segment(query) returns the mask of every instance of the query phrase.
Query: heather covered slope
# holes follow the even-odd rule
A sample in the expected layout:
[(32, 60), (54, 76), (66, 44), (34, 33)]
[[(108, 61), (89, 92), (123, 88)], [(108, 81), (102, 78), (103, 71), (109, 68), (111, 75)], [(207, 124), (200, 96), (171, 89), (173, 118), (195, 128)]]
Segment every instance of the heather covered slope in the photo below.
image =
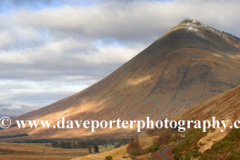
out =
[[(223, 32), (218, 31), (193, 20), (187, 20), (178, 25), (148, 47), (131, 60), (123, 65), (111, 74), (97, 83), (78, 93), (38, 110), (19, 116), (13, 119), (33, 119), (52, 120), (53, 125), (63, 116), (68, 119), (77, 120), (93, 119), (104, 120), (115, 119), (119, 118), (124, 119), (144, 119), (147, 115), (152, 119), (173, 118), (193, 106), (209, 98), (236, 87), (240, 84), (240, 60), (239, 39)], [(90, 133), (90, 130), (79, 129), (73, 130), (62, 129), (62, 130), (51, 129), (47, 130), (41, 129), (20, 129), (17, 133), (28, 133), (31, 138), (57, 138), (61, 137), (70, 138), (95, 136), (129, 136), (129, 132), (136, 133), (136, 131), (125, 130), (124, 132), (120, 130), (99, 130), (94, 133)], [(2, 135), (11, 135), (16, 134), (16, 127), (13, 127), (7, 130), (0, 130)]]
[(209, 133), (203, 133), (201, 129), (193, 129), (186, 132), (185, 140), (177, 145), (173, 148), (174, 158), (176, 159), (180, 159), (184, 157), (187, 159), (193, 158), (200, 159), (230, 159), (234, 160), (236, 159), (240, 159), (240, 149), (239, 151), (240, 143), (240, 129), (236, 128), (231, 129), (231, 126), (234, 126), (234, 121), (240, 119), (240, 86), (237, 87), (226, 92), (222, 93), (207, 100), (189, 109), (178, 116), (174, 119), (181, 120), (211, 120), (213, 116), (218, 120), (227, 120), (228, 122), (227, 126), (224, 132), (220, 132), (223, 127), (218, 129), (210, 129), (206, 131)]
[(239, 119), (240, 115), (240, 86), (223, 93), (213, 97), (189, 109), (178, 116), (175, 118), (179, 120), (181, 119), (185, 119), (194, 120), (192, 119), (198, 120), (202, 120), (211, 119), (213, 116), (217, 118), (216, 119), (220, 120), (224, 119), (229, 118), (233, 120)]

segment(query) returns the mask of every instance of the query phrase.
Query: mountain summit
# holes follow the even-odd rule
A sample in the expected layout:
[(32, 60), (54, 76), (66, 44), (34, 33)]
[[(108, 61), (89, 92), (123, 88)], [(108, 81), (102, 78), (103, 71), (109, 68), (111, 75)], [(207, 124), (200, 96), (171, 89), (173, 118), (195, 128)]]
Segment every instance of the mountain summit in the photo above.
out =
[[(122, 120), (137, 119), (145, 119), (147, 115), (153, 120), (175, 117), (189, 108), (211, 97), (240, 85), (240, 48), (240, 42), (239, 38), (205, 25), (193, 19), (187, 19), (175, 27), (136, 56), (105, 78), (82, 91), (38, 110), (17, 117), (12, 120), (52, 120), (52, 125), (56, 125), (57, 121), (64, 117), (71, 120), (107, 120), (121, 118)], [(15, 127), (5, 130), (0, 130), (0, 133), (4, 135), (13, 135), (17, 133), (25, 133), (29, 134), (29, 138), (73, 138), (97, 136), (129, 136), (130, 130), (99, 130), (94, 133), (84, 129), (65, 130), (51, 129), (32, 129), (28, 128), (20, 131)]]
[(213, 28), (203, 24), (197, 20), (193, 19), (186, 19), (182, 21), (179, 26), (185, 26), (187, 30), (187, 31), (194, 32), (199, 36), (204, 39), (211, 42), (212, 41), (213, 43), (214, 39), (209, 39), (211, 38), (206, 35), (208, 34), (204, 34), (201, 30), (207, 32), (212, 32), (212, 33), (217, 35), (223, 39), (227, 42), (234, 46), (238, 48), (240, 48), (240, 39), (237, 37), (226, 32), (222, 32)]

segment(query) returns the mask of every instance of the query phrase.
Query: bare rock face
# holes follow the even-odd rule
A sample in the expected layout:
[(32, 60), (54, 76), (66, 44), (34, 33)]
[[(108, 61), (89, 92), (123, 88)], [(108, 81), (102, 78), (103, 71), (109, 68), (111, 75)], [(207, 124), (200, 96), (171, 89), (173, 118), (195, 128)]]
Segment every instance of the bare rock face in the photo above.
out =
[[(66, 119), (89, 120), (107, 120), (120, 118), (128, 120), (131, 119), (145, 119), (147, 115), (153, 120), (167, 118), (173, 118), (186, 110), (207, 99), (221, 93), (240, 85), (240, 61), (239, 38), (207, 26), (195, 20), (186, 20), (171, 30), (140, 53), (108, 76), (95, 84), (80, 92), (38, 110), (17, 117), (14, 119), (37, 119), (52, 120), (53, 126), (63, 115)], [(137, 131), (125, 130), (118, 130), (100, 129), (92, 134), (90, 130), (80, 129), (65, 130), (43, 129), (34, 130), (27, 128), (20, 133), (28, 133), (30, 138), (69, 138), (99, 136), (129, 137), (130, 134)], [(15, 126), (10, 129), (0, 131), (4, 135), (12, 135), (17, 129)]]

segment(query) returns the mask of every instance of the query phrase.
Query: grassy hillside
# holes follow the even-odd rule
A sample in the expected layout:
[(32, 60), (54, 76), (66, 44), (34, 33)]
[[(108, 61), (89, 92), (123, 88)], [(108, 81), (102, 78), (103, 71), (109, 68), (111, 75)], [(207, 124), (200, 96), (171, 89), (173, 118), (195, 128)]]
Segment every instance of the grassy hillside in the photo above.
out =
[(201, 129), (192, 129), (186, 133), (186, 137), (184, 141), (175, 146), (173, 150), (174, 156), (177, 159), (188, 159), (192, 158), (205, 159), (230, 159), (234, 160), (236, 159), (240, 159), (240, 149), (239, 151), (240, 143), (240, 129), (231, 129), (230, 127), (235, 120), (239, 120), (240, 107), (240, 87), (238, 87), (221, 94), (220, 94), (205, 101), (193, 107), (176, 117), (177, 120), (183, 119), (190, 120), (202, 120), (211, 119), (211, 117), (215, 116), (217, 120), (228, 120), (230, 123), (225, 132), (217, 132), (217, 128), (216, 130), (212, 129), (207, 131), (210, 133), (203, 133)]
[(43, 160), (41, 159), (50, 160), (68, 160), (75, 157), (85, 156), (85, 155), (89, 154), (88, 150), (86, 149), (69, 149), (55, 148), (49, 147), (44, 144), (33, 144), (19, 143), (21, 144), (13, 143), (0, 143), (0, 159), (5, 160)]
[(214, 116), (219, 120), (230, 118), (230, 120), (234, 120), (239, 118), (240, 116), (240, 86), (223, 93), (213, 97), (189, 109), (181, 114), (174, 119), (179, 120), (205, 120), (210, 119)]
[(203, 133), (201, 129), (192, 129), (186, 133), (186, 137), (184, 141), (181, 142), (175, 146), (174, 147), (172, 151), (176, 160), (184, 159), (186, 160), (190, 159), (195, 158), (202, 160), (210, 160), (214, 159), (219, 160), (227, 160), (225, 159), (231, 160), (235, 160), (240, 159), (240, 130), (238, 129), (232, 129), (230, 133), (224, 138), (214, 143), (211, 148), (202, 153), (199, 150), (200, 148), (198, 144), (199, 140), (206, 136), (207, 134), (208, 133)]

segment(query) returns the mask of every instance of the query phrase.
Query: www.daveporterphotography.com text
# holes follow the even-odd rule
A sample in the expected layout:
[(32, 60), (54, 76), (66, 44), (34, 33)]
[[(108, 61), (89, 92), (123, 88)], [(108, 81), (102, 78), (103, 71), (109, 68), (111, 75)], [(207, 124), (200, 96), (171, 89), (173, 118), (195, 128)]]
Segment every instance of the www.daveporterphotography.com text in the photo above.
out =
[[(197, 129), (202, 129), (203, 132), (207, 132), (207, 129), (211, 128), (216, 129), (221, 127), (221, 132), (224, 132), (228, 128), (239, 128), (240, 122), (239, 120), (234, 121), (233, 123), (228, 120), (218, 120), (214, 117), (210, 120), (169, 120), (167, 117), (163, 120), (155, 120), (157, 121), (151, 120), (149, 116), (144, 120), (121, 120), (120, 118), (113, 120), (66, 120), (64, 116), (54, 124), (56, 125), (52, 125), (52, 120), (16, 120), (16, 125), (19, 129), (23, 129), (29, 127), (32, 129), (35, 129), (40, 127), (50, 129), (50, 128), (57, 129), (72, 129), (76, 128), (80, 129), (82, 128), (89, 129), (93, 132), (100, 128), (103, 129), (111, 129), (116, 127), (118, 129), (132, 129), (136, 128), (136, 132), (140, 132), (146, 129), (151, 129), (158, 128), (156, 129), (167, 128), (176, 129), (180, 132), (184, 132), (188, 129), (192, 128)], [(1, 119), (0, 127), (5, 129), (11, 127), (11, 119), (5, 117)]]

